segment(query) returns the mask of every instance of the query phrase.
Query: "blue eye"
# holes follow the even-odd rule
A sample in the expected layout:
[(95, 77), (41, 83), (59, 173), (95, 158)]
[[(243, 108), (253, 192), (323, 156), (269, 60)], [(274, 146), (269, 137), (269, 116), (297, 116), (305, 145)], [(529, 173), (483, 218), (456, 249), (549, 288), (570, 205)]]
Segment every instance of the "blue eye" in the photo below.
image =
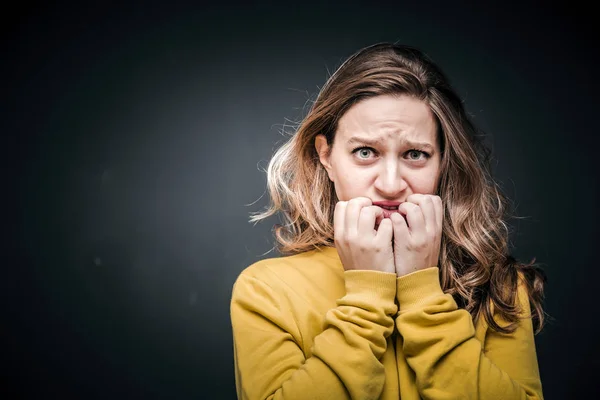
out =
[[(407, 152), (407, 153), (409, 156), (408, 158), (411, 160), (418, 161), (422, 159), (418, 156), (422, 156), (421, 155), (426, 159), (430, 157), (431, 156), (427, 153), (416, 149), (412, 149)], [(416, 158), (412, 156), (416, 154)]]
[(354, 154), (357, 154), (359, 159), (364, 160), (368, 159), (369, 158), (374, 154), (374, 150), (372, 148), (368, 147), (360, 147), (355, 149), (351, 152)]
[(363, 148), (358, 151), (359, 156), (362, 158), (369, 158), (367, 157), (371, 154), (371, 150), (369, 149)]

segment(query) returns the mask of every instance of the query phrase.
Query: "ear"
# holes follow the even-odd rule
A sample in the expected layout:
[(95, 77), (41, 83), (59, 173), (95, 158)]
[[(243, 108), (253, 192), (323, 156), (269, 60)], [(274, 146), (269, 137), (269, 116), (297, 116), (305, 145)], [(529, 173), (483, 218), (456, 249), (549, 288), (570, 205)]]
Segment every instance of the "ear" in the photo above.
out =
[(331, 181), (334, 181), (333, 173), (330, 161), (330, 156), (331, 150), (328, 144), (325, 135), (320, 134), (315, 137), (315, 147), (321, 163), (326, 170)]

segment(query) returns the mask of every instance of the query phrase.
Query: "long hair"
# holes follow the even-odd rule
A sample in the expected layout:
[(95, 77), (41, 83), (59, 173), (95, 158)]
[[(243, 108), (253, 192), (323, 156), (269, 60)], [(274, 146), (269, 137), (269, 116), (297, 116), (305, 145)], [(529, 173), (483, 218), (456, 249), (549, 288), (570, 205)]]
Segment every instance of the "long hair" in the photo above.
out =
[[(331, 149), (339, 120), (350, 107), (365, 98), (382, 95), (407, 95), (420, 100), (429, 106), (437, 121), (439, 142), (442, 156), (439, 183), (436, 194), (441, 197), (444, 207), (444, 220), (439, 262), (442, 289), (453, 296), (459, 305), (469, 311), (475, 321), (483, 316), (492, 329), (505, 333), (513, 332), (522, 313), (531, 315), (537, 334), (544, 324), (543, 291), (546, 279), (542, 270), (533, 261), (524, 265), (509, 255), (509, 229), (506, 221), (510, 216), (509, 201), (492, 177), (490, 166), (490, 152), (464, 109), (462, 102), (439, 67), (417, 48), (388, 43), (380, 43), (362, 49), (348, 58), (327, 81), (293, 136), (275, 152), (267, 168), (267, 184), (271, 202), (264, 211), (253, 214), (250, 220), (256, 222), (279, 213), (284, 223), (275, 227), (274, 233), (280, 252), (286, 254), (302, 252), (322, 246), (333, 246), (333, 215), (337, 198), (334, 187), (319, 159), (315, 147), (315, 137), (323, 133)], [(519, 310), (516, 296), (520, 278), (524, 283), (528, 293), (531, 310)], [(495, 321), (494, 314), (507, 323), (502, 326)]]

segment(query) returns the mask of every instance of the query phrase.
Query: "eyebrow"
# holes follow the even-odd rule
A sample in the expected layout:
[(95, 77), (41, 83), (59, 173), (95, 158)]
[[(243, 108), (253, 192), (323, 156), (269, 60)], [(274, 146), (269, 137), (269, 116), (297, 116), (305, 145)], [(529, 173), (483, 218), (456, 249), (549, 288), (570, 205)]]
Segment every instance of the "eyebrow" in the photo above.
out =
[[(356, 144), (363, 144), (369, 146), (374, 146), (382, 144), (383, 141), (379, 138), (375, 139), (356, 136), (354, 136), (348, 139), (347, 143), (351, 145)], [(420, 142), (414, 141), (407, 139), (402, 139), (402, 144), (409, 147), (418, 148), (426, 150), (430, 152), (434, 152), (434, 147), (430, 144), (426, 142)]]

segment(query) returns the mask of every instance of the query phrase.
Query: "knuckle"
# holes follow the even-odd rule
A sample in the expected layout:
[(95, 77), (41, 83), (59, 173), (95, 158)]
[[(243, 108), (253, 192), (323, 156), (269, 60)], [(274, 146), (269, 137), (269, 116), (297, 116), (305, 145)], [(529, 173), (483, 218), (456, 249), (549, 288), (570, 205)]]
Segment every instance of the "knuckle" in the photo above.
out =
[(415, 249), (416, 250), (421, 250), (425, 247), (427, 242), (426, 237), (416, 237), (418, 238), (413, 238), (413, 240), (411, 242), (411, 247)]
[(373, 210), (369, 208), (363, 208), (361, 211), (361, 216), (365, 217), (369, 217), (373, 215), (374, 215), (374, 210)]
[(355, 234), (351, 232), (346, 232), (344, 236), (344, 240), (349, 244), (353, 244), (357, 242), (356, 241), (357, 238)]
[(355, 207), (360, 208), (369, 206), (371, 203), (370, 199), (366, 197), (356, 197), (351, 200), (353, 203)]
[(386, 247), (386, 244), (381, 241), (374, 243), (374, 250), (378, 253), (380, 253), (384, 251)]

